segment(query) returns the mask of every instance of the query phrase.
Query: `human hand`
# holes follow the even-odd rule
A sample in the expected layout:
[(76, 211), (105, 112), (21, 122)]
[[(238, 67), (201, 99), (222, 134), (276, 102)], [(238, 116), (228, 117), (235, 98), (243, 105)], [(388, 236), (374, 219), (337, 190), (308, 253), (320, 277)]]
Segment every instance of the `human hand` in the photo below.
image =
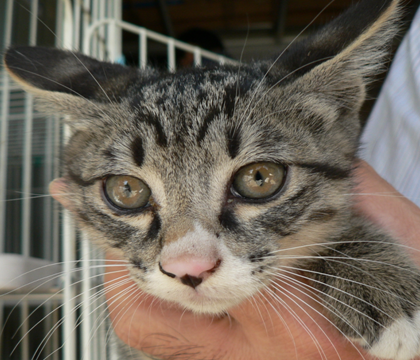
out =
[(359, 161), (355, 169), (354, 175), (358, 185), (354, 188), (355, 198), (355, 206), (357, 210), (374, 223), (384, 229), (400, 241), (405, 247), (416, 263), (420, 265), (420, 208), (401, 194), (385, 180), (379, 176), (373, 168), (369, 164), (364, 161)]
[[(123, 262), (117, 266), (118, 257), (108, 253), (109, 264), (106, 277), (108, 304), (116, 333), (126, 344), (162, 359), (184, 358), (189, 359), (269, 360), (288, 359), (311, 360), (324, 359), (371, 359), (368, 355), (348, 341), (339, 333), (323, 314), (321, 305), (290, 283), (282, 283), (283, 293), (276, 292), (279, 300), (275, 302), (264, 292), (230, 310), (226, 316), (218, 318), (194, 314), (145, 294), (128, 278), (128, 272)], [(404, 245), (420, 250), (420, 245), (415, 241), (420, 231), (420, 209), (401, 195), (385, 181), (365, 162), (361, 162), (355, 171), (357, 183), (355, 202), (356, 209), (398, 237)], [(414, 250), (410, 253), (420, 263), (420, 253)], [(116, 286), (123, 275), (124, 283)]]

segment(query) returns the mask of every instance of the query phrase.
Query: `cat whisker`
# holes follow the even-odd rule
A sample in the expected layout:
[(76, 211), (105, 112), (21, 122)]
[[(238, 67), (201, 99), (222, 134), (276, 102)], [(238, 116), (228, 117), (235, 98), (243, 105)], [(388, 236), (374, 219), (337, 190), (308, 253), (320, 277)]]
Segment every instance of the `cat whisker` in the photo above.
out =
[[(47, 280), (43, 282), (30, 291), (24, 294), (19, 300), (13, 307), (5, 320), (2, 328), (0, 332), (0, 336), (4, 331), (5, 327), (7, 324), (12, 314), (19, 305), (29, 296), (39, 288), (51, 281), (61, 277), (65, 272), (61, 272), (59, 273), (53, 274), (26, 284), (16, 289), (14, 289), (6, 293), (1, 295), (0, 297), (8, 295), (13, 293), (19, 290), (24, 288), (33, 283), (36, 283), (43, 280), (47, 278)], [(61, 289), (52, 294), (33, 310), (28, 316), (29, 317), (34, 313), (40, 308), (59, 294), (64, 291)], [(21, 328), (23, 324), (21, 324), (13, 336), (14, 337)], [(72, 270), (72, 273), (82, 270), (77, 268)], [(99, 269), (103, 266), (98, 266)], [(100, 274), (96, 276), (102, 276)]]
[[(127, 304), (124, 305), (115, 316), (114, 323), (115, 328), (123, 318), (125, 314), (129, 311), (132, 305), (137, 302), (138, 299), (143, 296), (144, 298), (140, 301), (142, 302), (138, 303), (136, 309), (142, 305), (144, 301), (145, 301), (152, 296), (151, 295), (143, 292), (142, 291), (138, 292), (139, 289), (138, 286), (134, 287), (129, 292), (129, 296), (130, 296), (137, 293), (137, 295), (133, 297), (132, 298), (129, 305)], [(118, 299), (117, 299), (113, 301), (112, 300), (111, 304), (118, 301)], [(135, 310), (133, 313), (133, 317), (136, 312)], [(125, 308), (128, 306), (127, 310)], [(121, 312), (124, 311), (123, 313)], [(131, 323), (130, 326), (131, 328)]]
[[(368, 305), (395, 321), (393, 317), (376, 306), (361, 298), (329, 284), (325, 283), (303, 275), (298, 274), (298, 273), (277, 268), (272, 268), (278, 272), (269, 274), (276, 278), (280, 276), (282, 277), (281, 273), (287, 273), (294, 276), (311, 281), (336, 290), (344, 294), (360, 301)], [(327, 294), (316, 288), (288, 277), (291, 281), (295, 281), (296, 283), (308, 288), (308, 291), (314, 291), (330, 298), (353, 310), (363, 316), (383, 327), (383, 325), (376, 320), (369, 316), (354, 308), (350, 305), (328, 294)], [(320, 304), (324, 306), (321, 302)]]
[[(37, 271), (39, 271), (51, 267), (64, 264), (64, 262), (55, 262), (53, 263), (44, 265), (35, 269), (25, 272), (14, 278), (4, 285), (10, 285), (21, 278)], [(8, 295), (14, 292), (18, 291), (23, 288), (34, 283), (44, 279), (44, 278), (41, 278), (16, 288), (5, 293), (0, 294), (0, 300), (2, 296)], [(69, 261), (71, 262), (66, 261), (66, 263), (76, 263), (76, 264), (84, 260), (76, 260), (74, 261)], [(55, 276), (58, 274), (52, 274), (54, 275), (49, 275), (45, 277), (46, 278), (50, 276)], [(92, 260), (87, 260), (90, 261), (94, 261)], [(96, 260), (99, 261), (103, 261), (101, 260)]]
[(312, 270), (297, 267), (291, 266), (282, 265), (279, 267), (270, 267), (272, 268), (279, 271), (284, 271), (284, 268), (287, 268), (293, 270), (311, 273), (319, 275), (325, 276), (352, 283), (375, 290), (385, 293), (401, 300), (405, 301), (410, 304), (414, 305), (413, 303), (408, 300), (401, 297), (399, 295), (380, 288), (350, 279), (348, 279), (335, 275), (319, 272)]
[[(271, 251), (270, 254), (278, 254), (282, 252), (301, 249), (309, 247), (316, 247), (325, 245), (330, 246), (330, 245), (351, 244), (363, 243), (372, 244), (390, 244), (385, 241), (369, 240), (343, 240), (341, 241), (333, 241), (314, 243), (306, 244), (288, 248)], [(413, 250), (420, 252), (420, 250), (413, 247), (398, 243), (393, 243), (392, 245), (398, 246), (406, 249)], [(269, 258), (269, 256), (257, 258), (260, 259), (265, 259)]]
[[(27, 331), (21, 338), (17, 343), (12, 352), (13, 353), (17, 348), (26, 336), (38, 325), (44, 321), (47, 317), (51, 315), (51, 313), (48, 313)], [(14, 338), (22, 327), (23, 325), (29, 318), (33, 313), (41, 307), (48, 301), (52, 298), (50, 297), (41, 304), (34, 310), (29, 315), (22, 323), (18, 328), (14, 334), (12, 338)], [(70, 302), (79, 298), (83, 295), (83, 291), (69, 300)], [(72, 310), (72, 314), (74, 312), (82, 306), (82, 303), (80, 303)], [(57, 311), (64, 306), (64, 303), (60, 305), (55, 309), (52, 311)], [(90, 290), (95, 290), (95, 289), (103, 286), (101, 283)], [(120, 278), (126, 278), (126, 283), (130, 280), (127, 275), (125, 275)], [(62, 292), (64, 290), (60, 290), (60, 291), (53, 295), (51, 296), (55, 296), (58, 293)], [(42, 351), (42, 349), (38, 349), (35, 353), (36, 353), (40, 350)], [(97, 293), (92, 296), (95, 296), (99, 293)], [(121, 271), (119, 271), (114, 272), (117, 273)]]
[[(38, 309), (53, 298), (55, 296), (64, 290), (62, 289), (53, 294), (36, 308), (28, 317)], [(81, 292), (73, 298), (68, 301), (70, 301), (74, 300), (79, 297), (83, 296), (83, 292)], [(103, 284), (100, 284), (90, 289), (89, 290), (91, 291), (103, 286)], [(88, 280), (89, 280), (96, 277), (102, 276), (104, 274), (97, 274), (87, 279)], [(120, 271), (108, 272), (111, 274), (115, 274), (120, 272), (123, 270), (118, 270)], [(59, 310), (63, 305), (63, 304), (59, 306), (53, 311)], [(41, 321), (42, 321), (52, 313), (48, 313)], [(12, 311), (19, 305), (22, 300), (12, 309)], [(74, 285), (76, 285), (84, 280), (80, 280), (80, 281), (74, 283)], [(127, 277), (129, 276), (125, 275), (120, 278), (129, 278)], [(19, 327), (14, 336), (16, 335), (20, 328), (21, 327)], [(103, 283), (107, 285), (107, 282)]]
[[(257, 290), (258, 294), (269, 304), (280, 320), (289, 334), (292, 342), (293, 342), (296, 356), (296, 359), (298, 359), (298, 355), (297, 346), (293, 335), (291, 330), (289, 326), (283, 317), (278, 310), (267, 298), (263, 293), (261, 290)], [(267, 313), (268, 313), (272, 322), (274, 328), (274, 324), (272, 319), (271, 319), (271, 315), (263, 301), (261, 301), (264, 305), (266, 308)]]
[[(319, 294), (328, 295), (321, 293), (323, 292), (306, 284), (298, 281), (289, 276), (285, 275), (277, 274), (279, 275), (274, 276), (281, 281), (285, 280), (290, 281), (300, 288), (302, 288), (309, 292), (313, 297), (311, 295), (311, 299), (323, 307), (327, 310), (331, 312), (344, 322), (358, 334), (362, 339), (363, 337), (353, 325), (345, 318), (338, 312), (338, 310), (331, 305), (332, 309), (328, 307), (323, 303), (321, 298)], [(334, 300), (367, 317), (367, 318), (376, 322), (381, 326), (384, 327), (384, 326), (370, 317), (366, 315), (355, 309), (349, 305), (344, 303), (329, 295), (327, 296)], [(305, 295), (309, 294), (305, 292), (290, 284), (288, 285)], [(290, 274), (294, 275), (293, 273)]]
[[(22, 289), (32, 284), (37, 283), (40, 281), (45, 280), (40, 284), (30, 291), (24, 294), (24, 296), (16, 303), (11, 312), (12, 313), (21, 303), (23, 301), (34, 292), (39, 288), (52, 281), (63, 276), (64, 272), (59, 272), (33, 281), (0, 295), (0, 298), (11, 294), (17, 292)], [(39, 306), (34, 310), (37, 310), (41, 306), (52, 299), (52, 298), (64, 290), (61, 288), (60, 290), (53, 294), (47, 299)], [(70, 272), (75, 273), (83, 270), (80, 268), (75, 268)], [(47, 265), (31, 271), (27, 273), (29, 273), (52, 265)], [(103, 268), (103, 265), (94, 266), (90, 267), (91, 269), (98, 268)], [(99, 277), (104, 274), (97, 274), (93, 277)], [(10, 317), (10, 313), (8, 317), (5, 321), (5, 325)], [(76, 285), (84, 280), (81, 280), (73, 284)], [(108, 265), (111, 266), (121, 266), (117, 264), (118, 265)], [(25, 274), (16, 277), (19, 278)], [(2, 330), (4, 330), (4, 326)]]
[[(261, 319), (263, 325), (268, 336), (268, 329), (266, 325), (264, 317), (263, 317), (258, 305), (256, 301), (255, 297), (254, 295), (251, 299), (250, 303), (252, 306), (258, 313)], [(271, 318), (271, 316), (270, 319), (273, 326), (273, 322)], [(259, 293), (260, 293), (259, 289), (258, 292)]]
[[(358, 193), (354, 192), (356, 193), (344, 194), (342, 195), (345, 196), (372, 196), (381, 197), (400, 198), (406, 198), (406, 197), (398, 192), (384, 192), (364, 193)], [(416, 200), (419, 198), (414, 198), (416, 197), (410, 199), (414, 200)]]
[[(337, 331), (345, 337), (356, 350), (363, 359), (365, 359), (364, 355), (360, 351), (347, 335), (337, 326), (322, 313), (293, 293), (277, 283), (271, 283), (274, 287), (293, 302), (316, 324), (319, 329), (328, 340), (341, 360), (341, 357), (337, 349), (332, 341), (328, 335), (309, 313), (301, 306), (296, 302), (298, 301), (303, 303), (333, 326)], [(309, 295), (307, 293), (287, 283), (286, 284), (305, 295)], [(347, 322), (348, 321), (342, 318), (343, 321)], [(285, 293), (286, 292), (291, 295), (289, 296)], [(316, 300), (311, 297), (312, 300), (316, 301)], [(293, 296), (296, 300), (292, 299)], [(363, 336), (360, 337), (363, 339)]]
[[(152, 296), (148, 294), (146, 294), (145, 298), (139, 303), (137, 305), (130, 322), (129, 327), (129, 332), (131, 332), (132, 325), (135, 318), (134, 315), (139, 307), (143, 304), (144, 300), (145, 301)], [(149, 308), (149, 314), (151, 313), (152, 309), (152, 305), (154, 301), (155, 297), (152, 301), (152, 303)], [(129, 310), (134, 303), (135, 302), (133, 302), (124, 313), (123, 316)], [(141, 293), (139, 293), (135, 299), (136, 300), (142, 295), (142, 291)], [(162, 302), (160, 300), (159, 302), (160, 306)]]
[[(52, 329), (48, 332), (44, 338), (43, 343), (40, 344), (37, 349), (35, 353), (41, 353), (52, 336), (53, 334), (58, 328), (65, 320), (64, 316), (62, 319), (60, 319), (58, 323), (54, 325)], [(59, 348), (57, 348), (54, 352), (50, 354), (47, 358), (51, 356), (62, 348), (64, 347), (66, 339), (65, 339)], [(98, 293), (94, 294), (90, 297), (91, 299), (100, 298), (102, 295), (100, 291), (98, 295)], [(71, 313), (75, 313), (78, 309), (82, 307), (82, 303), (81, 303), (74, 307), (74, 308)], [(129, 280), (125, 280), (125, 282), (129, 283)], [(60, 307), (64, 306), (64, 304), (63, 304), (58, 307)], [(120, 285), (122, 284), (117, 284)]]
[[(357, 262), (361, 262), (377, 264), (384, 265), (400, 270), (414, 274), (415, 273), (414, 269), (406, 268), (400, 266), (383, 261), (368, 259), (364, 259), (347, 256), (331, 256), (317, 255), (313, 256), (309, 255), (282, 255), (281, 258), (286, 259), (321, 259), (331, 261), (340, 262), (337, 260), (351, 260)], [(345, 262), (341, 262), (339, 263), (346, 264)]]
[[(78, 193), (65, 193), (53, 194), (49, 193), (51, 194), (34, 195), (34, 196), (16, 198), (10, 199), (5, 199), (1, 201), (3, 202), (7, 202), (20, 201), (28, 199), (32, 199), (49, 198), (54, 196), (55, 195), (59, 195), (60, 197), (73, 196), (78, 195)], [(92, 196), (85, 196), (85, 198), (89, 198), (93, 199), (96, 197)]]
[(184, 308), (181, 315), (179, 319), (178, 326), (179, 327), (181, 327), (181, 322), (184, 315), (188, 310), (187, 308)]
[[(286, 301), (276, 294), (277, 293), (270, 288), (265, 289), (269, 295), (278, 303), (282, 304), (282, 305), (300, 325), (310, 337), (322, 359), (328, 360), (326, 355), (321, 345), (316, 337), (305, 322), (304, 322)], [(286, 297), (287, 297), (280, 289), (276, 288), (276, 290)], [(296, 302), (295, 301), (291, 299), (292, 302)]]
[[(131, 295), (136, 293), (139, 289), (137, 285), (133, 284), (123, 291), (121, 291), (121, 295), (116, 298), (113, 295), (107, 302), (108, 304), (102, 312), (97, 318), (97, 319), (93, 325), (97, 324), (96, 326), (96, 330), (91, 332), (91, 336), (89, 341), (92, 341), (96, 333), (107, 317), (109, 317), (114, 310), (110, 311), (108, 315), (99, 323), (98, 320), (102, 315), (108, 311), (108, 306), (113, 304), (118, 301), (122, 298), (126, 299), (130, 299), (130, 304), (126, 310), (124, 310), (127, 305), (124, 305), (118, 312), (115, 316), (114, 323), (115, 328), (123, 318), (126, 313), (128, 312), (131, 307), (142, 295), (142, 292), (133, 297)], [(111, 330), (113, 329), (109, 328), (107, 332), (105, 338), (109, 339)], [(98, 308), (93, 309), (89, 315), (97, 312)], [(138, 306), (148, 297), (146, 296)], [(121, 314), (122, 311), (125, 313)], [(107, 305), (103, 304), (101, 305)]]

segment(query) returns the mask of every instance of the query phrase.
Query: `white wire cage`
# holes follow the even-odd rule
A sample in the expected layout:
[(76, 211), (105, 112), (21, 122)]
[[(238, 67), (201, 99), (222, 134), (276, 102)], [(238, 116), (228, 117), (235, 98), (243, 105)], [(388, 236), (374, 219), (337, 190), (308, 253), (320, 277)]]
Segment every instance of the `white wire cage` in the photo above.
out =
[[(60, 359), (67, 360), (100, 360), (117, 358), (108, 340), (109, 324), (103, 296), (102, 279), (102, 256), (81, 234), (77, 234), (69, 214), (65, 211), (61, 211), (48, 194), (48, 183), (60, 174), (59, 159), (63, 144), (70, 135), (69, 129), (63, 127), (58, 117), (47, 117), (35, 110), (32, 96), (23, 92), (2, 69), (0, 73), (0, 324), (0, 360)], [(201, 65), (203, 59), (222, 63), (235, 61), (219, 55), (122, 21), (122, 0), (0, 0), (0, 52), (12, 45), (21, 44), (52, 46), (80, 51), (97, 58), (122, 63), (122, 31), (137, 35), (139, 40), (138, 64), (142, 68), (147, 67), (148, 45), (151, 41), (159, 43), (166, 47), (168, 71), (176, 71), (176, 49), (192, 53), (196, 65)]]

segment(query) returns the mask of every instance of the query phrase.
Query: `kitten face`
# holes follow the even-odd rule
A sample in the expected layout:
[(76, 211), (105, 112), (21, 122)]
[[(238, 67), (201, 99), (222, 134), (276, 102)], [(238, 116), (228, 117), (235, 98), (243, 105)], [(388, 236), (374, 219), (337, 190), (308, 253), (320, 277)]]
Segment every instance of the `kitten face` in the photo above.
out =
[[(131, 274), (143, 290), (170, 301), (176, 299), (183, 306), (199, 312), (220, 312), (242, 301), (270, 282), (273, 268), (291, 262), (286, 250), (293, 247), (295, 256), (315, 253), (316, 247), (295, 249), (314, 242), (334, 230), (334, 224), (347, 209), (347, 199), (340, 194), (349, 190), (349, 172), (355, 148), (353, 139), (338, 144), (331, 137), (333, 126), (311, 109), (311, 94), (300, 94), (298, 99), (287, 95), (295, 91), (296, 84), (271, 89), (277, 76), (261, 84), (265, 70), (214, 69), (203, 72), (200, 82), (193, 73), (170, 75), (156, 83), (132, 89), (129, 97), (116, 106), (117, 125), (113, 125), (100, 131), (94, 128), (75, 134), (67, 148), (66, 159), (70, 193), (78, 194), (72, 199), (73, 209), (82, 227), (97, 244), (119, 250), (123, 257), (133, 264)], [(256, 163), (276, 164), (284, 169), (284, 179), (278, 190), (267, 199), (249, 199), (239, 196), (232, 188), (233, 179), (242, 167)], [(128, 176), (141, 180), (150, 190), (150, 198), (145, 206), (133, 212), (120, 211), (107, 198), (104, 180), (113, 175)], [(161, 265), (176, 262), (214, 263), (214, 270), (201, 276), (205, 278), (197, 287), (187, 286), (178, 277), (172, 278), (160, 270)]]
[[(22, 47), (10, 49), (5, 56), (5, 64), (12, 76), (40, 99), (46, 112), (67, 114), (74, 132), (65, 152), (65, 177), (52, 185), (60, 193), (63, 204), (70, 209), (90, 239), (106, 249), (113, 249), (132, 264), (131, 275), (145, 291), (198, 312), (219, 313), (255, 294), (274, 279), (274, 270), (281, 266), (288, 266), (317, 253), (334, 233), (339, 232), (349, 213), (350, 172), (359, 133), (358, 112), (363, 101), (368, 78), (381, 68), (384, 46), (395, 33), (396, 1), (364, 1), (311, 37), (291, 47), (275, 61), (238, 67), (221, 66), (211, 69), (192, 69), (176, 74), (159, 74), (152, 70), (137, 70), (98, 61), (82, 55), (53, 49)], [(265, 178), (258, 172), (253, 178), (254, 184), (270, 181), (271, 171), (281, 173), (282, 179), (269, 184), (274, 190), (254, 198), (254, 190), (246, 188), (246, 169), (265, 164), (270, 177)], [(115, 205), (121, 202), (121, 196), (143, 205), (128, 210)], [(144, 203), (135, 197), (141, 192), (148, 195)], [(122, 183), (114, 189), (111, 183)]]

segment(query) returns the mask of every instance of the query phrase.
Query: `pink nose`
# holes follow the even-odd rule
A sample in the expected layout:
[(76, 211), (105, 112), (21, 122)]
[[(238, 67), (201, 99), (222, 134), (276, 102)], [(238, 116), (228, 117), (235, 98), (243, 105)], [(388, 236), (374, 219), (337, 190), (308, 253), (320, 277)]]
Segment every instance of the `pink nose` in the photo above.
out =
[(159, 263), (161, 272), (171, 277), (181, 279), (181, 282), (194, 288), (199, 285), (202, 281), (215, 271), (220, 264), (222, 260), (211, 260), (195, 257), (182, 257), (178, 258), (169, 259), (160, 264)]

